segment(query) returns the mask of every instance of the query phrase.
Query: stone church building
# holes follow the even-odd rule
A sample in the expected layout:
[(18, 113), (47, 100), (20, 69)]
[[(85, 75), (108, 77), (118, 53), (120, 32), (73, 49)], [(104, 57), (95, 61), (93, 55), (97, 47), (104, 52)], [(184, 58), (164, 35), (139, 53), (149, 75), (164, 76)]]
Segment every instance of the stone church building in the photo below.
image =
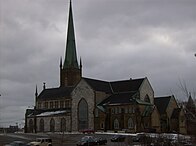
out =
[(61, 58), (60, 65), (60, 83), (59, 87), (53, 88), (46, 88), (44, 83), (43, 89), (39, 95), (36, 88), (35, 95), (35, 105), (34, 109), (27, 109), (25, 116), (25, 132), (60, 132), (81, 131), (85, 129), (92, 129), (96, 131), (106, 130), (119, 131), (125, 130), (131, 132), (149, 131), (150, 130), (160, 131), (159, 112), (154, 104), (154, 91), (149, 81), (146, 77), (137, 79), (132, 79), (116, 81), (111, 82), (83, 77), (82, 72), (82, 66), (81, 59), (78, 63), (76, 47), (73, 18), (71, 2), (70, 3), (68, 25), (66, 48), (64, 62)]

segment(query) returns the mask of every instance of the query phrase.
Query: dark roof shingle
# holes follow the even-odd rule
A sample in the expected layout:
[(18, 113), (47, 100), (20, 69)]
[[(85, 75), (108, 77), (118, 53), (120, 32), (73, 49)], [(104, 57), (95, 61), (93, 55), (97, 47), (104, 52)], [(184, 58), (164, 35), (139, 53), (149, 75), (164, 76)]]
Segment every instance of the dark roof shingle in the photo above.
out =
[(137, 79), (124, 80), (118, 81), (109, 82), (105, 81), (98, 80), (86, 78), (82, 78), (95, 90), (98, 91), (102, 91), (108, 93), (114, 93), (129, 92), (133, 92), (138, 91), (142, 83), (145, 78)]
[(111, 86), (113, 90), (114, 93), (124, 92), (137, 91), (138, 91), (144, 79), (145, 78), (140, 78), (142, 79), (134, 79), (126, 80), (111, 82)]
[(109, 83), (109, 82), (99, 80), (87, 78), (83, 78), (94, 90), (98, 91), (102, 91), (107, 93), (111, 93), (111, 89)]
[(135, 92), (130, 92), (128, 93), (122, 93), (114, 94), (110, 96), (104, 100), (98, 105), (100, 105), (104, 106), (105, 105), (110, 105), (121, 104), (125, 104), (132, 103), (133, 102), (132, 97), (137, 93)]
[(38, 100), (46, 100), (48, 99), (53, 100), (59, 98), (65, 97), (69, 97), (74, 88), (75, 87), (61, 87), (57, 88), (52, 88), (46, 89), (41, 92), (38, 97)]
[(166, 111), (168, 105), (172, 96), (167, 96), (163, 97), (158, 97), (154, 98), (154, 103), (156, 106), (160, 114), (164, 114)]

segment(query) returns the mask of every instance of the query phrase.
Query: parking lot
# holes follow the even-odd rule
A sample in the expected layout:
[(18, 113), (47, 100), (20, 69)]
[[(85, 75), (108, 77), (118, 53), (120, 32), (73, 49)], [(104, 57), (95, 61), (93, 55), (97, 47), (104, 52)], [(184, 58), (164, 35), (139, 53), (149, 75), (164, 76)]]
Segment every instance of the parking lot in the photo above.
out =
[[(40, 134), (42, 133), (34, 134), (22, 133), (2, 134), (0, 132), (0, 146), (5, 146), (3, 145), (8, 144), (14, 141), (22, 141), (26, 143), (33, 142), (31, 141), (35, 141), (36, 138), (51, 138), (53, 142), (52, 141), (53, 146), (76, 146), (77, 143), (82, 137), (87, 136), (92, 136), (96, 138), (102, 137), (103, 138), (107, 139), (107, 146), (131, 146), (136, 145), (138, 146), (142, 144), (150, 144), (154, 143), (156, 146), (169, 145), (175, 145), (182, 146), (186, 144), (181, 142), (185, 142), (185, 138), (180, 139), (180, 135), (168, 134), (161, 134), (161, 137), (156, 137), (150, 138), (145, 136), (145, 134), (140, 134), (140, 137), (139, 137), (139, 133), (137, 136), (127, 134), (107, 133), (86, 134), (78, 133), (64, 133), (66, 134), (58, 133), (46, 133)], [(116, 142), (112, 142), (111, 139), (114, 135), (122, 135), (125, 137), (122, 143), (121, 140), (117, 140)], [(195, 144), (195, 138), (194, 136), (192, 140), (189, 144), (189, 146), (191, 146)], [(166, 138), (166, 136), (170, 137), (171, 139)], [(139, 138), (140, 138), (141, 139), (136, 139)], [(154, 142), (157, 141), (157, 143)]]
[(35, 141), (36, 138), (45, 137), (49, 137), (51, 138), (53, 142), (53, 146), (76, 146), (76, 143), (83, 137), (89, 135), (87, 136), (99, 137), (103, 137), (107, 139), (107, 146), (127, 146), (129, 145), (125, 143), (127, 142), (111, 142), (110, 139), (112, 136), (113, 135), (97, 134), (27, 134), (19, 133), (17, 134), (0, 134), (0, 146), (5, 146), (3, 145), (8, 144), (14, 141), (23, 141), (27, 143), (32, 142), (30, 141)]

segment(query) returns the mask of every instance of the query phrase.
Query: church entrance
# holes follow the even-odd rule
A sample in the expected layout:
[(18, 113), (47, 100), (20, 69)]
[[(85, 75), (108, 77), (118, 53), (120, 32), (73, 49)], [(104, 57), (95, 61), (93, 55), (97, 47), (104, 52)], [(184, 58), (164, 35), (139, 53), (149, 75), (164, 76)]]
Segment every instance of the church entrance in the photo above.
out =
[(78, 105), (78, 129), (79, 131), (84, 129), (88, 129), (88, 105), (85, 99), (81, 99)]

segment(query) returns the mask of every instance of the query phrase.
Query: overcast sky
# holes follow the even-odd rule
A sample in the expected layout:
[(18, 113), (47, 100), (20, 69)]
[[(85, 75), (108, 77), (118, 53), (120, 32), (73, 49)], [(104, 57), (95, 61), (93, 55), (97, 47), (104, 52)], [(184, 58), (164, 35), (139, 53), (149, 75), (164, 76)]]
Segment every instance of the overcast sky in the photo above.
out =
[[(73, 0), (73, 10), (76, 40), (78, 59), (81, 55), (83, 64), (83, 76), (102, 80), (111, 81), (135, 78), (148, 77), (156, 96), (169, 95), (174, 94), (177, 99), (187, 99), (179, 87), (180, 82), (186, 82), (187, 87), (190, 92), (196, 91), (196, 57), (193, 56), (196, 52), (196, 0)], [(0, 0), (0, 99), (0, 126), (6, 126), (17, 123), (21, 124), (24, 118), (25, 108), (34, 106), (34, 98), (36, 83), (40, 94), (42, 90), (42, 83), (45, 82), (48, 88), (59, 86), (59, 62), (61, 55), (64, 59), (69, 4), (69, 0)]]

